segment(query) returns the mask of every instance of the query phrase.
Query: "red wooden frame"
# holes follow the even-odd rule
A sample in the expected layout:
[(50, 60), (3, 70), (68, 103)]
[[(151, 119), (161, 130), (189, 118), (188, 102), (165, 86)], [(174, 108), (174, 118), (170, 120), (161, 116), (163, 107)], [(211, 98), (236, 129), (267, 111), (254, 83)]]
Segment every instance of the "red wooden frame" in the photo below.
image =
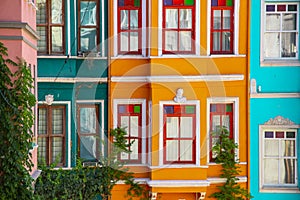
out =
[[(164, 5), (163, 3), (163, 20), (162, 25), (163, 29), (162, 33), (162, 50), (163, 54), (194, 54), (195, 52), (195, 4), (191, 6), (179, 5)], [(165, 49), (165, 37), (166, 31), (175, 31), (178, 33), (177, 44), (178, 50), (176, 51), (169, 51)], [(179, 17), (180, 13), (179, 10), (182, 9), (191, 9), (192, 11), (192, 28), (180, 28), (180, 22)], [(178, 11), (178, 21), (177, 28), (166, 28), (166, 22), (165, 17), (166, 13), (166, 9), (177, 9)], [(181, 51), (179, 50), (180, 44), (179, 32), (181, 32), (182, 31), (190, 31), (191, 33), (191, 51)]]
[[(132, 55), (141, 54), (142, 52), (142, 9), (142, 0), (141, 0), (140, 5), (139, 7), (131, 5), (118, 6), (117, 22), (118, 28), (118, 54), (124, 55), (125, 54), (134, 54)], [(138, 28), (136, 29), (130, 29), (130, 10), (138, 10)], [(122, 30), (121, 27), (120, 19), (121, 17), (121, 11), (123, 10), (128, 10), (129, 15), (128, 16), (128, 23), (129, 25), (127, 30)], [(136, 51), (130, 51), (130, 33), (131, 33), (134, 32), (138, 33), (138, 50)], [(124, 33), (122, 32), (127, 32), (129, 37), (128, 38), (128, 51), (121, 51), (121, 33)]]
[[(234, 5), (230, 6), (211, 6), (211, 42), (210, 46), (211, 50), (211, 54), (232, 54), (233, 52), (234, 31)], [(222, 50), (223, 41), (222, 34), (224, 32), (230, 32), (230, 49), (226, 51), (227, 50)], [(221, 28), (219, 29), (214, 29), (213, 24), (214, 26), (214, 16), (213, 14), (215, 10), (220, 10), (221, 12), (221, 20), (220, 25), (221, 23)], [(223, 29), (223, 11), (225, 10), (229, 10), (230, 12), (230, 29)], [(220, 34), (220, 50), (216, 51), (213, 50), (213, 46), (214, 42), (213, 34), (217, 32), (221, 33)]]
[[(168, 106), (174, 106), (174, 112), (175, 113), (171, 114), (164, 113), (163, 120), (164, 127), (163, 128), (163, 163), (166, 164), (195, 164), (196, 162), (196, 106), (194, 105), (166, 105), (163, 107)], [(179, 132), (179, 137), (175, 138), (168, 138), (167, 135), (166, 124), (167, 117), (177, 117), (180, 119), (180, 117), (192, 117), (193, 119), (193, 129), (192, 138), (180, 138), (180, 134)], [(166, 144), (168, 140), (175, 140), (179, 141), (178, 146), (178, 160), (176, 161), (167, 161), (166, 159), (167, 155), (166, 148)], [(192, 142), (192, 159), (191, 161), (181, 160), (180, 158), (181, 153), (180, 148), (180, 141), (182, 140), (191, 140)], [(194, 113), (184, 113), (183, 111), (185, 107), (186, 106), (193, 106), (195, 111)], [(179, 126), (177, 127), (180, 127), (180, 120), (179, 121)]]

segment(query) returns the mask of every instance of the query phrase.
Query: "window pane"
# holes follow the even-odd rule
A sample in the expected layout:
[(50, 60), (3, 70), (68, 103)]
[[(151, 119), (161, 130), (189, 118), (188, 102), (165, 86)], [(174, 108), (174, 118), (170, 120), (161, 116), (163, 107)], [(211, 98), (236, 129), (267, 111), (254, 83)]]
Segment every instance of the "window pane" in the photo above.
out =
[(63, 51), (63, 41), (62, 37), (63, 39), (62, 27), (53, 27), (51, 28), (52, 36), (52, 51), (55, 52), (59, 52)]
[(225, 126), (228, 131), (230, 130), (230, 117), (227, 115), (222, 115), (222, 126)]
[(63, 139), (60, 137), (53, 137), (52, 140), (52, 162), (53, 162), (57, 159), (60, 161), (58, 162), (62, 162), (63, 158), (62, 159), (63, 153)]
[(268, 156), (269, 157), (273, 156), (278, 157), (279, 155), (279, 140), (265, 140), (264, 143), (264, 156)]
[(282, 33), (282, 39), (281, 37), (282, 43), (282, 49), (281, 56), (284, 57), (296, 57), (297, 46), (296, 43), (296, 33)]
[(36, 12), (36, 23), (39, 24), (45, 24), (47, 20), (46, 5), (46, 0), (38, 0), (37, 3), (37, 8), (38, 8)]
[(131, 150), (130, 157), (131, 159), (138, 160), (138, 154), (139, 156), (138, 147), (138, 140), (134, 140), (134, 142), (131, 146)]
[(264, 36), (264, 42), (265, 46), (264, 53), (266, 58), (279, 58), (280, 56), (280, 34), (278, 33), (265, 33)]
[(221, 124), (221, 120), (220, 122), (221, 116), (219, 115), (213, 115), (212, 118), (212, 131), (217, 131)]
[(120, 123), (121, 128), (125, 128), (126, 133), (127, 131), (127, 135), (128, 137), (129, 123), (129, 116), (121, 116), (121, 123), (120, 121), (121, 125)]
[(130, 10), (130, 29), (138, 29), (138, 10)]
[(181, 140), (180, 143), (180, 160), (183, 161), (192, 161), (192, 157), (193, 153), (192, 149), (193, 145), (193, 141), (191, 140)]
[(178, 35), (177, 31), (166, 31), (165, 34), (165, 50), (170, 51), (177, 51), (178, 49), (177, 43), (178, 41)]
[(223, 10), (223, 29), (230, 29), (231, 27), (231, 11), (229, 10)]
[(97, 158), (97, 154), (96, 153), (97, 151), (96, 136), (80, 136), (80, 158), (86, 159), (89, 160), (93, 160)]
[(225, 51), (229, 51), (230, 49), (230, 32), (222, 32), (222, 50)]
[(193, 118), (191, 117), (181, 117), (180, 120), (180, 137), (183, 138), (192, 138), (193, 136)]
[(281, 143), (281, 155), (285, 157), (294, 157), (295, 155), (295, 141), (293, 140), (282, 140)]
[(176, 140), (171, 140), (170, 142), (170, 140), (166, 142), (166, 160), (169, 161), (177, 161), (178, 159), (178, 141)]
[(297, 28), (297, 14), (283, 14), (282, 27), (283, 30), (296, 30)]
[(221, 49), (220, 44), (220, 32), (214, 32), (213, 35), (213, 51), (220, 51), (220, 47)]
[(97, 121), (96, 110), (95, 108), (80, 108), (80, 133), (83, 134), (96, 134), (97, 125)]
[(169, 138), (177, 138), (179, 137), (178, 128), (178, 117), (167, 117), (166, 126), (166, 137)]
[(293, 159), (282, 159), (280, 162), (280, 176), (279, 183), (282, 184), (295, 184), (295, 169), (296, 171), (295, 164), (295, 160)]
[(51, 22), (54, 24), (61, 24), (62, 22), (62, 0), (52, 0), (51, 3), (52, 3), (51, 8), (52, 9), (51, 12)]
[(128, 32), (121, 32), (120, 36), (121, 34), (120, 41), (120, 47), (121, 51), (128, 51)]
[(138, 51), (138, 32), (130, 32), (130, 51)]
[(166, 13), (165, 17), (166, 15), (165, 22), (166, 23), (165, 26), (167, 28), (178, 28), (178, 10), (176, 9), (166, 9)]
[(80, 21), (81, 25), (97, 25), (97, 7), (96, 2), (86, 1), (88, 2), (82, 1), (81, 0), (80, 7), (81, 7), (80, 14)]
[(120, 15), (121, 19), (120, 17), (121, 26), (121, 30), (128, 30), (129, 25), (128, 24), (128, 10), (121, 10), (121, 17)]
[(264, 183), (267, 184), (278, 184), (278, 169), (279, 171), (278, 163), (278, 159), (264, 159)]
[(130, 116), (130, 135), (133, 137), (138, 137), (139, 135), (139, 127), (138, 120), (138, 116)]
[(191, 42), (192, 44), (191, 32), (189, 31), (181, 31), (179, 32), (180, 42), (179, 46), (180, 45), (179, 47), (181, 48), (178, 50), (183, 51), (191, 51)]
[(270, 14), (266, 15), (266, 31), (279, 31), (280, 29), (280, 14)]
[(55, 134), (63, 134), (63, 109), (59, 108), (56, 108), (52, 110), (52, 130), (53, 128), (52, 133)]
[(124, 152), (121, 152), (120, 158), (122, 159), (120, 160), (128, 160), (129, 158), (129, 154)]
[(180, 28), (192, 28), (192, 10), (190, 9), (180, 9)]
[(39, 108), (38, 111), (38, 133), (39, 135), (43, 134), (47, 134), (47, 110), (44, 108)]
[(38, 46), (38, 51), (46, 52), (47, 50), (47, 42), (46, 44), (47, 39), (46, 41), (47, 36), (46, 27), (37, 27), (37, 31), (39, 36), (40, 36), (40, 40), (39, 38), (37, 46)]
[(81, 28), (81, 39), (80, 37), (81, 43), (81, 51), (96, 51), (97, 41), (97, 33), (96, 28)]
[(214, 10), (213, 13), (213, 29), (217, 30), (216, 29), (220, 30), (221, 28), (221, 10)]
[(47, 138), (44, 138), (38, 137), (38, 160), (40, 164), (40, 162), (42, 163), (43, 161), (47, 161)]

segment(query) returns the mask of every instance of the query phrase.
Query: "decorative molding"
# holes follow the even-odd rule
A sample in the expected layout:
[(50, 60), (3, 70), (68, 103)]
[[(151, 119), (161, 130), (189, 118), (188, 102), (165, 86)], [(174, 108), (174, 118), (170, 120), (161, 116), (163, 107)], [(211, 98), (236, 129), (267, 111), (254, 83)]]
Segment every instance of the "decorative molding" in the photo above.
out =
[(62, 83), (69, 83), (86, 82), (99, 82), (97, 83), (107, 82), (107, 78), (83, 78), (85, 77), (79, 78), (62, 78), (46, 77), (39, 77), (38, 79), (37, 77), (37, 82), (42, 83), (40, 82), (45, 82)]
[(178, 187), (206, 187), (210, 185), (210, 182), (207, 180), (151, 180), (147, 182), (150, 187), (173, 187), (171, 188)]
[(257, 92), (257, 86), (256, 79), (251, 79), (250, 82), (250, 94), (256, 94)]
[(39, 39), (39, 35), (38, 34), (28, 23), (18, 22), (6, 22), (8, 21), (4, 22), (2, 22), (4, 21), (0, 22), (0, 28), (11, 29), (23, 29), (25, 30), (32, 35), (35, 39)]
[(300, 93), (255, 93), (251, 94), (250, 93), (250, 98), (300, 98)]
[(266, 125), (295, 125), (295, 123), (288, 119), (281, 116), (278, 116), (273, 119), (272, 118), (263, 124)]
[[(224, 183), (226, 182), (226, 178), (223, 178), (216, 177), (212, 178), (208, 178), (207, 180), (208, 180), (210, 184), (215, 184)], [(237, 176), (238, 180), (236, 181), (239, 183), (244, 183), (248, 181), (246, 180), (248, 180), (246, 176)]]
[(184, 90), (182, 88), (178, 88), (176, 92), (176, 96), (173, 98), (174, 102), (179, 103), (185, 103), (187, 100), (185, 96), (183, 96)]
[(0, 40), (21, 40), (23, 41), (28, 45), (34, 49), (37, 50), (37, 46), (35, 45), (26, 38), (27, 37), (21, 36), (6, 36), (2, 35), (1, 37), (0, 35)]
[(163, 76), (115, 76), (111, 77), (111, 81), (114, 82), (144, 82), (148, 83), (163, 82), (208, 82), (229, 81), (240, 81), (244, 80), (244, 75), (242, 74), (230, 74), (226, 75), (199, 75), (181, 76), (177, 75)]

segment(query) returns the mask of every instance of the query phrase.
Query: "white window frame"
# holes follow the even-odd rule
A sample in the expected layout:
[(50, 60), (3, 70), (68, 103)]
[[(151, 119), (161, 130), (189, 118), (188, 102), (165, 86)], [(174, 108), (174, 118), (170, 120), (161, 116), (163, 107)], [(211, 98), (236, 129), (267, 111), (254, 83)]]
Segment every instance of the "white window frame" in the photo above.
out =
[[(142, 53), (140, 56), (139, 54), (135, 55), (119, 55), (118, 52), (118, 36), (119, 38), (118, 31), (118, 17), (114, 17), (114, 22), (113, 20), (114, 26), (114, 34), (113, 38), (114, 46), (114, 57), (120, 56), (125, 57), (146, 57), (146, 20), (147, 16), (146, 5), (146, 0), (141, 0), (142, 6), (142, 22), (141, 33), (142, 31), (141, 37), (142, 45), (141, 43)], [(114, 8), (113, 7), (115, 15), (113, 16), (118, 16), (118, 0), (114, 0), (113, 4)]]
[[(263, 0), (262, 2), (261, 0), (261, 33), (260, 38), (261, 42), (260, 49), (260, 56), (261, 58), (260, 62), (262, 63), (267, 62), (265, 63), (272, 62), (272, 65), (284, 66), (285, 65), (290, 65), (290, 61), (294, 61), (299, 62), (299, 46), (300, 48), (299, 41), (299, 29), (300, 9), (300, 5), (299, 1), (292, 0), (288, 0), (274, 1)], [(296, 33), (297, 31), (296, 38), (296, 44), (298, 44), (296, 55), (296, 57), (295, 58), (291, 57), (282, 58), (265, 58), (264, 53), (265, 48), (264, 39), (265, 28), (266, 18), (266, 11), (265, 11), (267, 3), (268, 4), (275, 4), (275, 5), (279, 4), (283, 4), (287, 5), (292, 4), (296, 4), (298, 5), (297, 10), (297, 28)]]
[[(272, 191), (273, 192), (287, 193), (291, 192), (294, 193), (295, 191), (299, 192), (298, 183), (298, 155), (298, 151), (297, 146), (300, 144), (296, 144), (299, 142), (298, 137), (298, 129), (300, 126), (294, 125), (288, 126), (290, 125), (277, 126), (279, 125), (260, 125), (259, 128), (259, 153), (260, 151), (259, 158), (259, 174), (260, 181), (259, 179), (260, 187), (260, 191), (264, 192), (264, 191), (268, 192)], [(264, 132), (267, 131), (272, 131), (274, 132), (279, 131), (283, 131), (285, 132), (289, 130), (291, 131), (295, 131), (296, 135), (295, 142), (296, 142), (295, 147), (296, 162), (295, 167), (295, 184), (287, 184), (279, 185), (269, 186), (264, 185), (264, 171), (263, 167), (264, 151)]]
[(163, 159), (164, 161), (164, 149), (163, 145), (164, 139), (163, 134), (164, 136), (164, 106), (167, 105), (173, 105), (177, 104), (180, 105), (180, 103), (177, 103), (173, 101), (160, 101), (159, 104), (159, 154), (159, 167), (168, 167), (166, 166), (175, 167), (189, 167), (187, 166), (195, 167), (200, 166), (200, 101), (196, 100), (191, 100), (181, 104), (186, 105), (194, 105), (196, 108), (196, 115), (195, 113), (196, 119), (195, 118), (196, 124), (196, 128), (195, 132), (196, 138), (196, 153), (195, 151), (196, 157), (196, 164), (164, 164)]
[(146, 156), (147, 158), (146, 151), (146, 145), (147, 141), (146, 132), (146, 100), (144, 99), (114, 99), (113, 102), (113, 127), (116, 128), (118, 127), (118, 104), (141, 104), (142, 111), (141, 116), (142, 114), (142, 128), (141, 126), (142, 132), (142, 137), (141, 139), (142, 143), (142, 147), (141, 164), (126, 164), (127, 166), (134, 165), (134, 166), (139, 165), (146, 165)]
[[(72, 147), (71, 138), (71, 102), (69, 101), (54, 101), (53, 100), (52, 105), (62, 105), (66, 106), (66, 134), (68, 138), (65, 142), (67, 143), (65, 144), (67, 149), (66, 150), (66, 166), (62, 168), (71, 168), (71, 145)], [(45, 101), (39, 101), (38, 104), (41, 105), (45, 104)]]
[[(207, 99), (207, 144), (207, 163), (210, 164), (215, 164), (214, 162), (210, 162), (210, 148), (209, 144), (210, 136), (210, 105), (213, 104), (222, 104), (220, 103), (227, 104), (233, 104), (233, 111), (234, 109), (233, 118), (233, 132), (234, 142), (237, 144), (239, 144), (239, 98), (237, 97), (213, 97)], [(235, 152), (235, 156), (236, 154), (235, 160), (238, 161), (239, 159), (239, 149), (236, 149)]]
[[(184, 57), (189, 56), (200, 56), (200, 30), (200, 23), (201, 17), (199, 13), (200, 13), (200, 1), (195, 1), (197, 0), (194, 1), (195, 5), (195, 42), (194, 40), (195, 48), (195, 53), (193, 54), (182, 54)], [(178, 54), (173, 55), (171, 54), (163, 54), (162, 52), (163, 48), (162, 44), (163, 38), (163, 26), (162, 28), (163, 20), (163, 14), (162, 16), (163, 10), (163, 0), (158, 0), (158, 13), (160, 13), (158, 16), (158, 45), (157, 43), (158, 51), (158, 56), (171, 57), (178, 57)]]
[[(239, 29), (240, 25), (239, 21), (240, 9), (240, 0), (234, 0), (234, 23), (233, 21), (234, 27), (234, 37), (233, 48), (233, 54), (214, 54), (210, 56), (214, 57), (218, 57), (226, 55), (226, 56), (231, 55), (239, 55)], [(208, 0), (207, 3), (207, 10), (209, 14), (209, 15), (207, 18), (207, 55), (210, 55), (211, 49), (210, 50), (211, 38), (211, 0)]]

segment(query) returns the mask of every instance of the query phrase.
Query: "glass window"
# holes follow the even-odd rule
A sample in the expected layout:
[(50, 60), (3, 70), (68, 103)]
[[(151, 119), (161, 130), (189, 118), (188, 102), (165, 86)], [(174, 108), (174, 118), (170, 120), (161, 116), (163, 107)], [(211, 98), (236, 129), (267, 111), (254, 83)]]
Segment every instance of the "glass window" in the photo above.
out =
[(118, 0), (118, 50), (119, 54), (140, 54), (142, 53), (141, 42), (142, 42), (141, 37), (142, 31), (141, 33), (142, 19), (142, 0)]
[(264, 14), (264, 24), (263, 45), (264, 43), (263, 55), (265, 59), (296, 59), (298, 56), (298, 23), (299, 13), (298, 8), (299, 3), (274, 3), (270, 4), (265, 4)]
[(263, 187), (276, 187), (297, 186), (297, 154), (296, 150), (297, 146), (297, 131), (292, 129), (285, 130), (267, 130), (263, 131), (262, 136), (263, 140), (262, 141), (263, 151), (261, 161), (263, 174), (262, 179)]
[(99, 1), (93, 0), (80, 0), (79, 3), (79, 17), (78, 24), (79, 32), (78, 30), (79, 38), (79, 42), (78, 47), (80, 52), (96, 52), (100, 51), (98, 46), (100, 42), (99, 29), (99, 23), (100, 25), (99, 18)]
[(64, 6), (64, 0), (37, 0), (36, 4), (38, 9), (37, 10), (36, 17), (37, 27), (37, 31), (40, 37), (38, 41), (38, 54), (64, 54), (65, 49), (64, 46), (64, 12), (63, 14)]
[(65, 159), (66, 155), (65, 146), (65, 138), (66, 132), (65, 123), (66, 125), (65, 106), (39, 106), (38, 111), (38, 146), (39, 144), (38, 153), (38, 162), (42, 163), (44, 160), (48, 166), (52, 163), (58, 162), (58, 166), (65, 166)]
[(221, 104), (211, 104), (210, 107), (210, 144), (209, 142), (210, 150), (209, 162), (214, 162), (215, 156), (212, 151), (213, 146), (215, 145), (218, 140), (217, 136), (213, 133), (217, 132), (220, 127), (226, 128), (229, 132), (230, 134), (230, 138), (233, 138), (233, 104), (225, 104), (219, 103)]
[(192, 105), (165, 105), (164, 108), (164, 142), (163, 140), (164, 146), (164, 164), (196, 164), (196, 123), (195, 125), (196, 117), (196, 106)]
[(233, 46), (234, 26), (233, 28), (234, 20), (234, 0), (212, 0), (211, 3), (211, 54), (232, 54), (233, 52)]
[(194, 20), (195, 12), (195, 4), (194, 0), (181, 0), (177, 1), (169, 0), (164, 0), (163, 3), (163, 53), (167, 54), (169, 53), (192, 54), (195, 52), (195, 18)]
[(127, 133), (126, 137), (125, 137), (129, 144), (133, 142), (133, 144), (129, 147), (130, 153), (121, 153), (121, 155), (119, 155), (119, 159), (122, 161), (132, 164), (140, 164), (142, 160), (141, 156), (142, 152), (142, 105), (140, 104), (118, 104), (117, 108), (118, 116), (118, 126), (125, 129)]

